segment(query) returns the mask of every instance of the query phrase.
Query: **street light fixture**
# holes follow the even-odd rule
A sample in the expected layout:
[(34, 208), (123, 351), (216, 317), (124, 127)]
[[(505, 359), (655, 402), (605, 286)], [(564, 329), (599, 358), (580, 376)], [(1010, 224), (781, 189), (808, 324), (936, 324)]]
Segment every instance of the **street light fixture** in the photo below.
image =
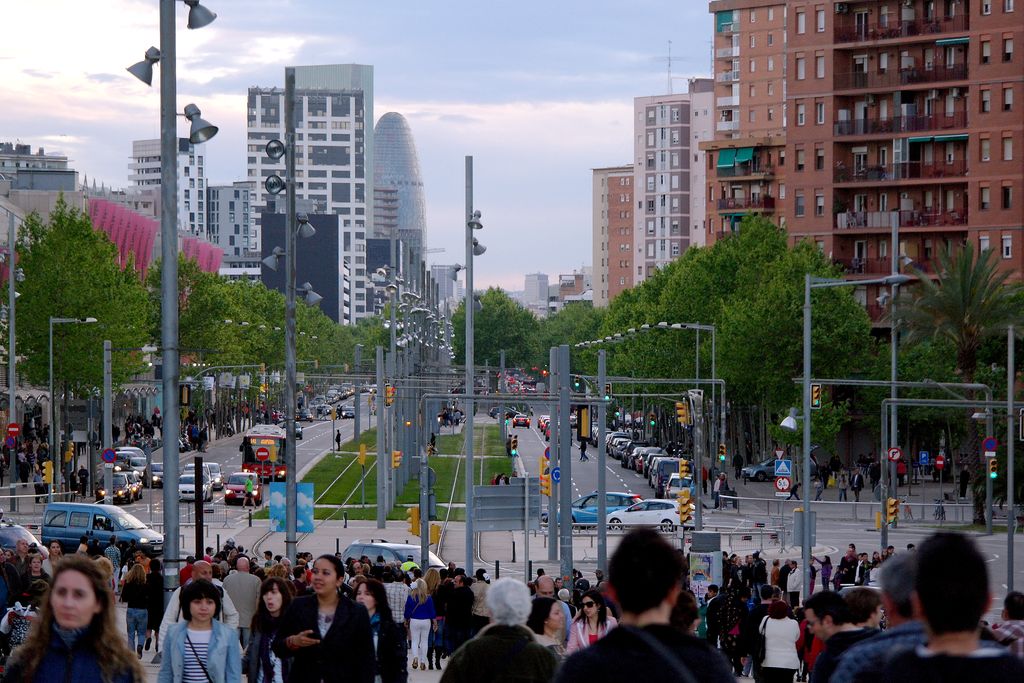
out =
[(188, 104), (184, 110), (184, 116), (191, 124), (189, 138), (190, 142), (194, 144), (204, 143), (216, 135), (219, 128), (208, 122), (201, 117), (201, 112), (195, 104)]
[(153, 71), (153, 67), (160, 59), (160, 52), (158, 48), (151, 46), (146, 52), (143, 60), (127, 68), (128, 72), (147, 85), (151, 86)]
[(217, 18), (217, 14), (200, 5), (200, 0), (184, 0), (184, 4), (190, 7), (189, 11), (187, 27), (191, 29), (203, 28), (213, 22)]

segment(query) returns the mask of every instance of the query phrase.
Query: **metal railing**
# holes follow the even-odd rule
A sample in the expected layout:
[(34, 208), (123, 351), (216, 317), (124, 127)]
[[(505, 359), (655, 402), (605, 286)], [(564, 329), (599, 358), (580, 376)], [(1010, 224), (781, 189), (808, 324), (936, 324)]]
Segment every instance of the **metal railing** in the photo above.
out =
[(916, 66), (895, 70), (866, 72), (862, 71), (841, 72), (835, 74), (834, 90), (867, 89), (891, 89), (903, 86), (938, 82), (967, 80), (969, 75), (967, 64), (956, 64), (951, 66), (933, 65), (929, 68)]
[(720, 167), (716, 169), (718, 178), (734, 178), (746, 176), (762, 176), (773, 175), (775, 171), (774, 167), (769, 165), (762, 166), (759, 164), (738, 164), (731, 167)]
[(748, 209), (775, 209), (775, 197), (763, 196), (760, 195), (756, 197), (746, 198), (731, 198), (719, 199), (717, 203), (718, 210), (724, 210), (737, 209), (741, 210)]
[[(898, 212), (900, 227), (939, 227), (968, 225), (968, 216), (967, 209), (948, 211), (931, 211), (903, 210)], [(836, 214), (836, 228), (840, 230), (851, 229), (891, 229), (891, 212), (887, 211), (879, 212), (855, 212), (847, 211)]]
[(967, 170), (966, 159), (957, 159), (947, 162), (921, 162), (917, 161), (878, 165), (868, 165), (849, 168), (842, 164), (834, 170), (834, 182), (838, 183), (851, 182), (882, 182), (894, 180), (955, 178), (966, 182), (965, 174)]
[(848, 20), (836, 23), (834, 29), (834, 42), (839, 43), (892, 40), (910, 37), (925, 36), (932, 37), (938, 34), (950, 32), (963, 31), (969, 28), (969, 21), (966, 13), (956, 16), (923, 18), (903, 21), (889, 20), (883, 24), (877, 21), (868, 23), (857, 24), (855, 20)]
[[(853, 501), (836, 501), (814, 500), (814, 511), (820, 517), (866, 521), (874, 520), (876, 512), (880, 512), (881, 505), (872, 492), (865, 489), (864, 496), (869, 500)], [(794, 509), (804, 507), (804, 501), (800, 499), (742, 497), (726, 495), (721, 495), (719, 499), (733, 501), (742, 507), (742, 515), (756, 515), (761, 514), (782, 518), (790, 518)], [(934, 522), (938, 505), (938, 500), (916, 501), (900, 495), (899, 517), (897, 524), (901, 522)], [(962, 503), (943, 501), (941, 506), (945, 514), (944, 522), (969, 523), (973, 520), (974, 505), (969, 502)]]
[(834, 134), (838, 136), (888, 134), (965, 128), (967, 124), (967, 118), (965, 110), (949, 114), (939, 114), (891, 117), (887, 118), (869, 118), (838, 121), (834, 123)]

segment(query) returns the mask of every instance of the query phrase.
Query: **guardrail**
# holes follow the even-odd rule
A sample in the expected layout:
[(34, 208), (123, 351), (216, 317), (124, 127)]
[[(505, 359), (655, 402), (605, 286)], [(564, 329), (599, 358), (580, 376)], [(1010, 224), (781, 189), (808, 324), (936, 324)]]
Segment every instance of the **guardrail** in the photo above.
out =
[[(957, 523), (970, 523), (973, 519), (973, 504), (942, 501), (941, 507), (937, 498), (929, 502), (916, 502), (900, 496), (900, 511), (899, 522), (930, 522), (941, 521)], [(873, 499), (863, 501), (813, 501), (813, 510), (817, 515), (837, 519), (849, 519), (855, 521), (874, 521), (876, 511), (881, 513), (881, 501)], [(743, 497), (722, 494), (719, 499), (734, 502), (738, 513), (742, 504), (743, 514), (761, 514), (783, 518), (792, 515), (793, 509), (806, 505), (804, 500), (794, 499)]]

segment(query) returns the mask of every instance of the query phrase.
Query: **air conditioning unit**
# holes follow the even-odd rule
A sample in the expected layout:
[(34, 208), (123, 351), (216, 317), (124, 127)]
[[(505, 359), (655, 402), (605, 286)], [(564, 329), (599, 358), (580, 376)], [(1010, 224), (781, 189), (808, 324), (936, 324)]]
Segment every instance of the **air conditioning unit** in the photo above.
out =
[(961, 92), (960, 88), (956, 87), (950, 89), (950, 93), (953, 98), (958, 98), (961, 96)]
[(847, 3), (837, 3), (835, 6), (835, 14), (847, 14), (849, 11), (849, 7)]
[(926, 99), (938, 99), (939, 95), (937, 89), (930, 89), (928, 92), (928, 98)]

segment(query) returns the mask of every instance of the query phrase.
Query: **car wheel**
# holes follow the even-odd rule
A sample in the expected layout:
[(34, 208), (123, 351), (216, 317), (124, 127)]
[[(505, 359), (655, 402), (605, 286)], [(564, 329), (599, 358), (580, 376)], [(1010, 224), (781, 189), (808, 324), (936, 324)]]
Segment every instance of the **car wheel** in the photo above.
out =
[(616, 518), (612, 518), (608, 523), (610, 528), (615, 529), (622, 530), (622, 523), (620, 519)]
[(762, 482), (766, 481), (767, 477), (766, 473), (762, 472), (758, 472), (754, 478), (756, 482)]
[(660, 524), (662, 530), (668, 532), (674, 532), (676, 527), (675, 523), (670, 520), (662, 520), (661, 525)]

